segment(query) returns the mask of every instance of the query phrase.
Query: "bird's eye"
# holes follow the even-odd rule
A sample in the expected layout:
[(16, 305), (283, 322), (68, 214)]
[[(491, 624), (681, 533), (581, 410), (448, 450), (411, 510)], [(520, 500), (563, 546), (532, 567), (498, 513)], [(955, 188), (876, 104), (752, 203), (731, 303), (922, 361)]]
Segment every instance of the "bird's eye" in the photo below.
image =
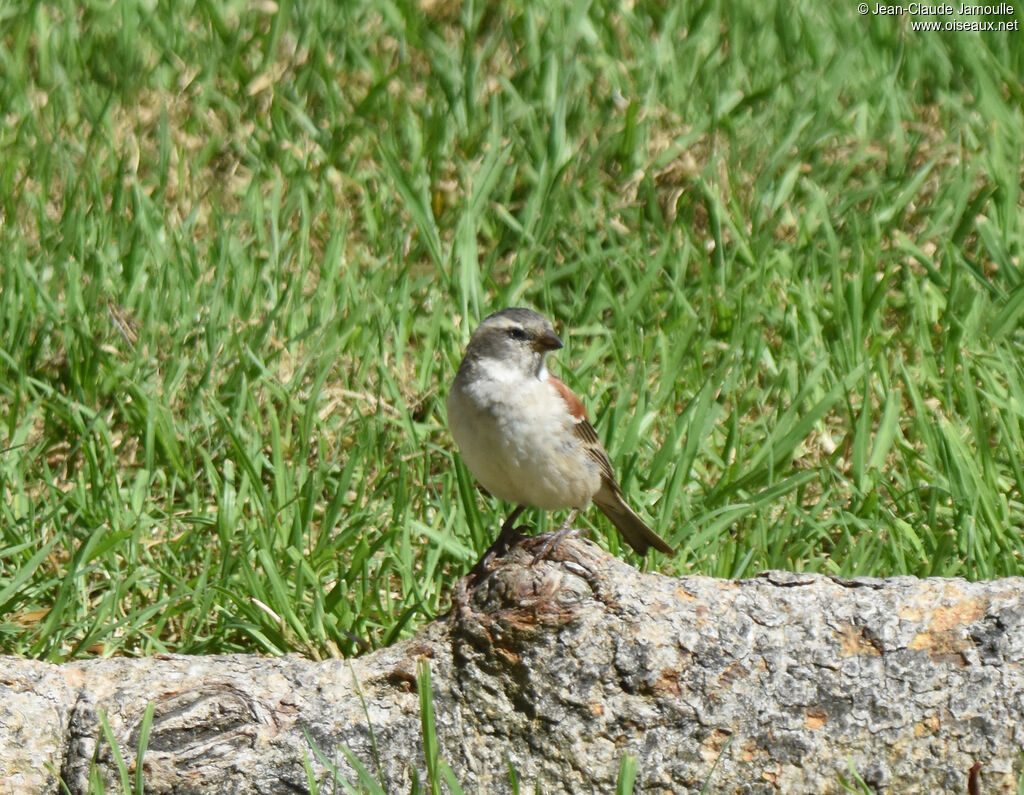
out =
[(528, 335), (526, 331), (520, 327), (512, 327), (507, 330), (508, 337), (518, 341), (524, 341), (528, 339)]

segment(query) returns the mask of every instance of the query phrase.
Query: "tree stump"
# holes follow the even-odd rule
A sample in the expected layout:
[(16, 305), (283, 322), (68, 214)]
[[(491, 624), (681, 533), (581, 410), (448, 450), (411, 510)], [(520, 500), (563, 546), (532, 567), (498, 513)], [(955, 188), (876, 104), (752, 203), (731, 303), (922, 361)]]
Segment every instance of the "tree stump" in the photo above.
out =
[(72, 793), (86, 792), (91, 773), (116, 790), (121, 780), (99, 718), (102, 712), (131, 775), (147, 705), (154, 707), (142, 764), (147, 793), (306, 792), (308, 770), (330, 792), (332, 775), (319, 752), (354, 784), (358, 779), (345, 754), (352, 753), (389, 792), (408, 792), (414, 774), (425, 780), (416, 672), (419, 660), (430, 661), (439, 749), (467, 793), (507, 793), (511, 764), (524, 792), (612, 792), (624, 753), (638, 757), (637, 793), (829, 793), (858, 776), (876, 792), (1016, 792), (1024, 746), (1024, 578), (973, 583), (958, 579), (851, 579), (771, 571), (747, 581), (643, 574), (586, 541), (569, 539), (534, 563), (535, 540), (522, 541), (485, 571), (459, 582), (452, 610), (406, 641), (351, 661), (313, 662), (297, 657), (234, 656), (88, 660), (57, 665), (0, 658), (0, 793), (51, 793), (62, 779)]

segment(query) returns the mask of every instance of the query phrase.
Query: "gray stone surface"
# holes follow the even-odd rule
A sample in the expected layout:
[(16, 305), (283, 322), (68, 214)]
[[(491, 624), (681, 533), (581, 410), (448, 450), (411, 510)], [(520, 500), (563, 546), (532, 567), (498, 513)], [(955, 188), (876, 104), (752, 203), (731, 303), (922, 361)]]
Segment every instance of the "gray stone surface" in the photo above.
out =
[(509, 762), (519, 774), (521, 792), (612, 792), (623, 753), (639, 757), (637, 792), (825, 793), (842, 791), (841, 778), (851, 779), (850, 766), (877, 792), (967, 792), (972, 765), (983, 793), (1016, 792), (1024, 749), (1024, 579), (987, 582), (909, 578), (845, 580), (775, 571), (743, 582), (643, 574), (587, 542), (570, 540), (532, 567), (530, 551), (518, 546), (486, 578), (460, 584), (452, 612), (405, 642), (352, 661), (313, 662), (297, 657), (165, 657), (97, 660), (56, 665), (0, 658), (0, 793), (57, 792), (59, 774), (73, 793), (86, 791), (93, 759), (111, 790), (120, 782), (98, 720), (102, 709), (130, 768), (134, 769), (140, 721), (150, 701), (156, 711), (143, 764), (147, 792), (307, 792), (306, 763), (331, 792), (329, 770), (317, 760), (311, 741), (353, 782), (344, 746), (393, 792), (408, 791), (414, 769), (424, 781), (415, 666), (423, 658), (431, 665), (441, 752), (468, 793), (509, 792)]

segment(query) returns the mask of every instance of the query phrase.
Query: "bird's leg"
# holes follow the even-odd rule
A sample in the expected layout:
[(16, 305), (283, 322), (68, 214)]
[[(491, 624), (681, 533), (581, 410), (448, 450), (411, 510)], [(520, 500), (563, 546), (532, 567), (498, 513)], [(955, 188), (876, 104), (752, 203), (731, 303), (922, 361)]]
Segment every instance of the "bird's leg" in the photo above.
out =
[(496, 551), (500, 550), (501, 555), (507, 551), (508, 546), (518, 533), (518, 529), (515, 525), (515, 522), (525, 509), (525, 505), (518, 505), (512, 512), (502, 526), (499, 534), (492, 548)]
[(559, 544), (566, 538), (578, 534), (579, 530), (570, 526), (580, 512), (577, 508), (573, 508), (568, 516), (561, 526), (545, 540), (540, 549), (535, 555), (531, 564), (532, 565), (545, 558), (551, 550)]
[(519, 533), (515, 523), (527, 506), (519, 505), (512, 512), (503, 524), (497, 537), (471, 571), (471, 575), (478, 577), (487, 572), (491, 561), (496, 557), (503, 557), (508, 551), (509, 547)]

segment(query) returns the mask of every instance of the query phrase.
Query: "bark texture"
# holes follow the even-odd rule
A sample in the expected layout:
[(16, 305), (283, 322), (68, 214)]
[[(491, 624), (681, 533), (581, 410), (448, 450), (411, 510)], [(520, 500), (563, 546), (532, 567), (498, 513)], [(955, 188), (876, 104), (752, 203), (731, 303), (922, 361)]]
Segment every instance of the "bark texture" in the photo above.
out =
[(459, 583), (453, 610), (407, 641), (352, 661), (313, 662), (293, 656), (165, 657), (97, 660), (56, 665), (0, 658), (0, 793), (57, 792), (59, 775), (73, 793), (86, 791), (92, 766), (115, 791), (120, 781), (98, 719), (102, 709), (128, 767), (133, 769), (142, 717), (149, 702), (156, 708), (142, 767), (148, 793), (306, 792), (308, 762), (324, 791), (332, 791), (330, 775), (314, 754), (313, 743), (354, 783), (342, 746), (352, 751), (393, 792), (408, 792), (414, 770), (425, 780), (415, 673), (418, 660), (430, 660), (440, 751), (468, 793), (509, 792), (509, 763), (516, 769), (522, 792), (612, 792), (623, 753), (639, 757), (637, 792), (822, 793), (839, 792), (852, 767), (876, 792), (1017, 792), (1024, 741), (1024, 579), (971, 583), (956, 579), (842, 579), (774, 572), (743, 582), (643, 574), (585, 541), (566, 540), (532, 567), (531, 542), (518, 545), (487, 574)]

